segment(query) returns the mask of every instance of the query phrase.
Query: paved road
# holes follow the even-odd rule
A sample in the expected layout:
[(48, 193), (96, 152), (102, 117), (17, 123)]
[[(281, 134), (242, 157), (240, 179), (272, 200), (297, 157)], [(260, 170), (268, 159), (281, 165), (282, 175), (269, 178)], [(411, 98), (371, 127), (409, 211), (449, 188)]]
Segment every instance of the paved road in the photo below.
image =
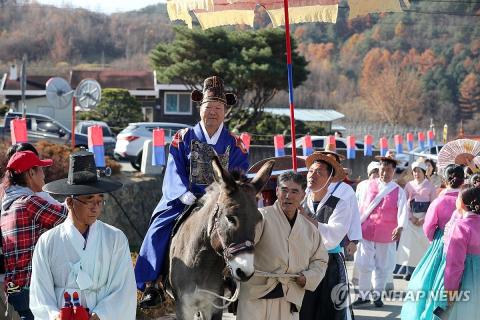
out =
[(123, 161), (118, 161), (121, 167), (121, 171), (126, 172), (138, 172), (137, 170), (133, 168), (129, 161), (125, 160), (121, 160)]

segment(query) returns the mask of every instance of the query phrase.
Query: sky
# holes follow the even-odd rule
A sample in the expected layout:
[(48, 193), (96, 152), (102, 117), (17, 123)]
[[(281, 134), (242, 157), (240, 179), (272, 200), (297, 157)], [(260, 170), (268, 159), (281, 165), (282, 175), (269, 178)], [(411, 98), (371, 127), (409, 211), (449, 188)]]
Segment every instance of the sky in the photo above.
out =
[(165, 2), (165, 0), (108, 0), (37, 0), (38, 3), (45, 4), (55, 5), (60, 7), (64, 6), (75, 7), (81, 7), (89, 10), (94, 11), (110, 14), (116, 12), (122, 12), (141, 9), (149, 5), (158, 4), (156, 3)]

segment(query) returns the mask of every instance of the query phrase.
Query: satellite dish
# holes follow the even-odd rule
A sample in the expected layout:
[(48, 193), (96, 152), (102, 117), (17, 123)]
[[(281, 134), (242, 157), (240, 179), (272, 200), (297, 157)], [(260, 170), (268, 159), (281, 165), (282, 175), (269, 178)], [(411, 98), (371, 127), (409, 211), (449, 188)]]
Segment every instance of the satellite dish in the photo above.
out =
[(87, 110), (95, 108), (101, 100), (101, 88), (100, 84), (96, 81), (92, 79), (83, 79), (79, 84), (76, 89), (75, 95), (77, 99), (77, 103), (83, 110)]
[(73, 96), (74, 92), (67, 81), (65, 79), (58, 77), (54, 77), (49, 79), (46, 83), (46, 96), (49, 103), (58, 109), (63, 109), (67, 107), (71, 106)]

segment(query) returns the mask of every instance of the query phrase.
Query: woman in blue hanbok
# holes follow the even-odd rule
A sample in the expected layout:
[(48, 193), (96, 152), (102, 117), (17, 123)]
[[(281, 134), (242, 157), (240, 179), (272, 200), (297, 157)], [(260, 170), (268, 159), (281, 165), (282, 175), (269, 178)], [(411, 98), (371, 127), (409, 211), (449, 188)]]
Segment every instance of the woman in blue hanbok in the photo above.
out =
[[(438, 270), (442, 262), (444, 246), (443, 236), (445, 227), (452, 217), (452, 215), (456, 208), (456, 202), (460, 187), (464, 181), (463, 166), (451, 165), (445, 169), (445, 177), (447, 188), (442, 194), (431, 203), (426, 214), (423, 229), (427, 237), (432, 242), (413, 273), (409, 283), (407, 295), (408, 299), (404, 302), (401, 313), (401, 320), (428, 320), (433, 319), (433, 312), (436, 304), (430, 295), (433, 289)], [(423, 295), (419, 294), (421, 291)]]

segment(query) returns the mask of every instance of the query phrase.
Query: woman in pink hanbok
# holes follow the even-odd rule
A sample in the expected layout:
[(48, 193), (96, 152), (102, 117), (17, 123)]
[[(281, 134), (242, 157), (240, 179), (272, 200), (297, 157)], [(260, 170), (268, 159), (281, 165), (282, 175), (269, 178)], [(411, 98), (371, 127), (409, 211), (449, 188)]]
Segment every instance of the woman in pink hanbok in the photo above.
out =
[(480, 285), (479, 277), (480, 271), (480, 188), (476, 187), (471, 187), (461, 192), (461, 197), (463, 208), (463, 217), (457, 220), (451, 232), (446, 240), (448, 244), (446, 252), (446, 262), (444, 276), (444, 287), (448, 295), (449, 305), (447, 314), (449, 320), (464, 319), (479, 319)]

